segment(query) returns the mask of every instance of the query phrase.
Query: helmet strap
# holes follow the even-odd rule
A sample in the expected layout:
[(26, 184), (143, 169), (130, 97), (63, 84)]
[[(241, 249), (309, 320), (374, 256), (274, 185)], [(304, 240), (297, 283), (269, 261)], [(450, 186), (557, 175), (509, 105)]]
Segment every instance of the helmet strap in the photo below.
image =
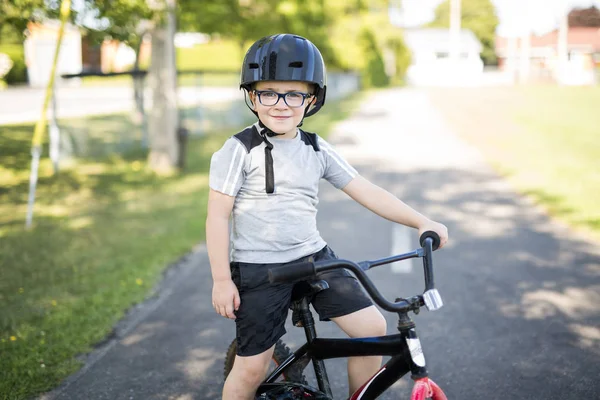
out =
[(310, 111), (309, 112), (307, 107), (307, 112), (305, 113), (305, 117), (308, 117), (313, 115), (317, 113), (325, 103), (326, 91), (326, 86), (325, 86), (319, 90), (315, 93), (316, 98), (317, 96), (317, 100), (316, 102)]
[[(247, 91), (245, 91), (245, 102), (249, 109), (258, 117), (259, 128), (259, 133), (265, 144), (265, 190), (268, 195), (274, 193), (274, 172), (272, 152), (273, 144), (267, 138), (282, 135), (274, 132), (265, 125), (260, 119), (258, 114), (248, 102), (246, 95)], [(303, 120), (306, 116), (310, 107), (305, 107), (303, 118), (297, 126), (298, 127), (302, 126)]]
[(266, 136), (271, 137), (284, 135), (286, 133), (280, 134), (274, 132), (265, 125), (259, 118), (258, 122), (261, 129), (261, 135), (262, 135), (264, 139)]
[(303, 117), (300, 122), (297, 126), (298, 128), (302, 126), (303, 124), (304, 117), (305, 118), (306, 118), (308, 111), (310, 107), (310, 106), (305, 108)]
[(251, 100), (249, 100), (249, 91), (247, 88), (243, 88), (244, 92), (244, 100), (247, 107), (258, 117), (258, 113), (253, 109), (253, 105)]
[(274, 191), (274, 173), (272, 151), (273, 147), (272, 143), (268, 140), (267, 136), (273, 136), (268, 134), (270, 132), (276, 135), (269, 129), (259, 120), (259, 134), (265, 143), (265, 183), (265, 190), (267, 194), (272, 194)]

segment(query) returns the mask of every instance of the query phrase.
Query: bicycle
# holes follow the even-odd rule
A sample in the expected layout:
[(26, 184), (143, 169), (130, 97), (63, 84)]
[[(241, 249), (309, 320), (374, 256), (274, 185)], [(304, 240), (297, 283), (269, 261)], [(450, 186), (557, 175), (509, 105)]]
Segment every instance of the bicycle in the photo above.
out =
[[(294, 288), (292, 296), (292, 320), (295, 326), (303, 327), (308, 341), (293, 353), (281, 340), (276, 343), (273, 359), (277, 367), (267, 377), (256, 392), (256, 399), (265, 400), (309, 399), (329, 400), (333, 398), (324, 362), (325, 359), (380, 355), (392, 357), (385, 365), (351, 396), (348, 400), (360, 400), (374, 399), (386, 391), (390, 386), (410, 371), (414, 383), (411, 400), (448, 400), (442, 389), (429, 378), (422, 349), (415, 328), (415, 324), (409, 316), (409, 311), (418, 314), (423, 305), (432, 312), (442, 307), (443, 303), (434, 283), (432, 252), (439, 247), (440, 239), (435, 232), (429, 231), (422, 234), (420, 238), (421, 247), (411, 252), (371, 261), (354, 262), (340, 259), (300, 263), (269, 269), (270, 283), (299, 281)], [(309, 299), (315, 294), (329, 287), (325, 280), (307, 280), (321, 272), (337, 268), (346, 268), (352, 272), (377, 304), (386, 311), (398, 313), (398, 334), (369, 338), (352, 338), (340, 339), (318, 338), (313, 317), (309, 307)], [(407, 298), (398, 298), (392, 303), (382, 296), (365, 272), (374, 267), (411, 258), (423, 258), (425, 290), (422, 294)], [(303, 371), (312, 362), (319, 389), (307, 385)], [(236, 340), (229, 348), (225, 363), (225, 378), (234, 364)]]

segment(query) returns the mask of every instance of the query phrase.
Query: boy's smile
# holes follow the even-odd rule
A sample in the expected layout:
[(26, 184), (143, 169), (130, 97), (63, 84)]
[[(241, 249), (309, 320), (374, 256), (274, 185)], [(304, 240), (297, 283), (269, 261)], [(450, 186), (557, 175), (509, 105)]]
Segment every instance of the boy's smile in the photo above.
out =
[[(267, 106), (263, 105), (259, 100), (258, 96), (255, 92), (251, 92), (251, 100), (254, 105), (254, 109), (258, 114), (260, 121), (275, 133), (279, 134), (278, 138), (295, 138), (297, 131), (297, 127), (304, 117), (305, 110), (315, 99), (311, 96), (306, 98), (303, 105), (299, 107), (289, 107), (281, 96), (275, 105)], [(310, 93), (310, 85), (304, 82), (292, 81), (265, 81), (256, 83), (255, 91), (271, 91), (277, 94), (283, 94), (293, 92), (306, 93)]]

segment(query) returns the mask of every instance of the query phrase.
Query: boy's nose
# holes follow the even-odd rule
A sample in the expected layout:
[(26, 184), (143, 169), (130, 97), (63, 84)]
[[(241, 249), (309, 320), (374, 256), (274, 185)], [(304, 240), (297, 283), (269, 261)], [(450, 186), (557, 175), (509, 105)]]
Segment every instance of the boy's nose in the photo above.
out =
[(283, 97), (279, 97), (277, 101), (273, 107), (278, 108), (288, 108), (287, 104), (285, 102)]

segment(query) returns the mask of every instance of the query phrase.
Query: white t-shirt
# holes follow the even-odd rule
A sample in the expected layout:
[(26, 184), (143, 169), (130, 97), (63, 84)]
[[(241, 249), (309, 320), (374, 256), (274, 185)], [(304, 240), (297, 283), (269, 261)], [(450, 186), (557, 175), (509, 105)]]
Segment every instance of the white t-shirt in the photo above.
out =
[(251, 263), (279, 263), (292, 261), (318, 251), (326, 245), (317, 229), (316, 222), (319, 182), (322, 177), (340, 190), (359, 174), (324, 140), (317, 135), (298, 129), (298, 133), (294, 139), (279, 139), (275, 137), (266, 137), (273, 146), (272, 153), (275, 192), (268, 194), (266, 190), (265, 143), (258, 122), (227, 140), (221, 149), (214, 153), (211, 159), (209, 185), (213, 190), (235, 197), (233, 211), (231, 241), (231, 261)]

